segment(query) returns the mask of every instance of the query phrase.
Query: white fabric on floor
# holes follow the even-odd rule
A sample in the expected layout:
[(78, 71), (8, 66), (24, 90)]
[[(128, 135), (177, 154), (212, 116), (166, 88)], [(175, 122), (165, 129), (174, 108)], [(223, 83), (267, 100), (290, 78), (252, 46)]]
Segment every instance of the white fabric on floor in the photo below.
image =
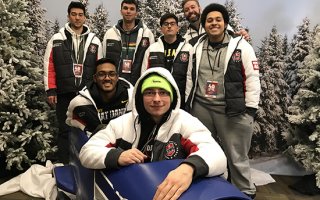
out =
[(0, 196), (16, 192), (21, 191), (25, 193), (30, 196), (44, 198), (47, 200), (55, 200), (57, 196), (57, 191), (55, 178), (53, 176), (53, 168), (57, 165), (62, 165), (58, 164), (53, 165), (51, 161), (47, 161), (45, 166), (37, 164), (32, 165), (27, 171), (19, 175), (0, 185)]
[(264, 172), (270, 174), (278, 175), (295, 176), (302, 176), (307, 175), (313, 173), (308, 171), (291, 158), (285, 155), (281, 154), (278, 155), (270, 157), (261, 157), (253, 159), (250, 160), (250, 167)]
[(251, 170), (251, 174), (252, 180), (256, 186), (260, 186), (275, 182), (276, 182), (272, 177), (270, 174), (263, 172), (259, 170), (257, 170), (253, 168), (249, 169)]
[(291, 158), (285, 155), (281, 154), (278, 155), (270, 157), (261, 157), (255, 158), (250, 160), (251, 174), (254, 183), (258, 186), (264, 185), (275, 182), (276, 181), (272, 178), (271, 174), (275, 175), (298, 176), (303, 176), (308, 174), (312, 174), (313, 173), (306, 170), (300, 165)]

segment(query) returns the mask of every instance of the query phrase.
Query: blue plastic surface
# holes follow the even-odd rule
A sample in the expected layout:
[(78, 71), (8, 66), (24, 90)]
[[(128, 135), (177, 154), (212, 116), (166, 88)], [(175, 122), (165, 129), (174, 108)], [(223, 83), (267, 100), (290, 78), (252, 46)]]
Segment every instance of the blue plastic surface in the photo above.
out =
[[(167, 160), (165, 161), (130, 165), (119, 170), (108, 172), (103, 172), (108, 179), (112, 182), (114, 189), (120, 193), (122, 197), (132, 200), (152, 199), (157, 187), (163, 180), (167, 176), (168, 172), (176, 168), (182, 160)], [(182, 200), (217, 200), (228, 199), (251, 200), (234, 186), (224, 179), (220, 177), (211, 177), (209, 178), (202, 178), (194, 181), (190, 187), (180, 198)], [(101, 184), (107, 184), (106, 180), (104, 183), (99, 180)], [(100, 175), (100, 179), (104, 176)]]
[(68, 165), (66, 166), (59, 166), (54, 168), (54, 175), (56, 180), (56, 184), (58, 188), (62, 190), (75, 195), (77, 190), (77, 188), (75, 178), (73, 172), (72, 166)]

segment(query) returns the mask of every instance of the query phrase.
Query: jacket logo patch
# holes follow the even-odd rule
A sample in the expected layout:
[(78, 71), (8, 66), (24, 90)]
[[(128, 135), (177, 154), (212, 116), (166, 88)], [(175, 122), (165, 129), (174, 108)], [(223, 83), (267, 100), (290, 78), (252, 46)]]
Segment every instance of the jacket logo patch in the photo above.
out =
[(252, 61), (253, 69), (255, 70), (259, 70), (259, 65), (258, 61)]
[(148, 47), (149, 45), (149, 40), (145, 38), (144, 37), (141, 41), (141, 46), (144, 47)]
[(166, 152), (165, 157), (167, 159), (172, 159), (178, 155), (178, 151), (179, 152), (177, 143), (172, 141), (168, 141), (168, 142), (165, 148)]
[(180, 58), (181, 61), (184, 62), (188, 62), (189, 60), (189, 55), (186, 53), (181, 53)]
[(97, 51), (97, 49), (95, 45), (91, 44), (89, 47), (89, 51), (93, 54), (95, 54)]
[(234, 62), (240, 62), (241, 60), (241, 51), (237, 50), (233, 53), (232, 58)]

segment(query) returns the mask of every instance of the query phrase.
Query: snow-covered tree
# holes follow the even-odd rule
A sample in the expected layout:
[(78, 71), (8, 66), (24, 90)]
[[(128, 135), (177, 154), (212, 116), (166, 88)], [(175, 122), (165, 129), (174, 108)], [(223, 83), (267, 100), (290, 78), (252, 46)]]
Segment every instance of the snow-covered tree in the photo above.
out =
[(46, 34), (46, 26), (48, 25), (45, 20), (44, 17), (46, 10), (41, 7), (41, 0), (28, 0), (28, 7), (27, 11), (30, 19), (29, 22), (28, 27), (32, 27), (32, 35), (34, 36), (35, 42), (34, 40), (35, 46), (35, 53), (40, 56), (43, 56), (44, 54), (45, 49), (47, 41)]
[(289, 94), (291, 98), (295, 95), (300, 85), (301, 80), (297, 77), (297, 72), (298, 68), (301, 68), (301, 65), (305, 57), (309, 54), (310, 44), (310, 21), (308, 18), (304, 18), (302, 24), (298, 26), (298, 33), (294, 35), (293, 40), (291, 44), (291, 51), (288, 57), (287, 65), (285, 73), (285, 79), (286, 81), (289, 86), (288, 94)]
[(28, 4), (26, 0), (0, 0), (0, 71), (0, 153), (6, 158), (6, 169), (16, 168), (20, 170), (27, 167), (34, 162), (45, 162), (47, 153), (51, 153), (57, 149), (51, 145), (53, 138), (53, 130), (48, 118), (49, 108), (44, 98), (44, 87), (42, 83), (42, 70), (40, 66), (36, 65), (35, 59), (41, 59), (35, 50), (36, 46), (35, 42), (35, 38), (32, 34), (32, 28), (28, 27), (30, 19), (27, 12), (28, 8)]
[[(160, 19), (163, 14), (167, 13), (171, 13), (175, 14), (178, 18), (180, 23), (179, 26), (182, 27), (181, 31), (185, 30), (186, 23), (185, 23), (182, 9), (181, 4), (182, 4), (182, 0), (167, 0), (151, 1), (144, 0), (140, 1), (140, 12), (139, 10), (140, 15), (139, 16), (147, 26), (151, 29), (157, 39), (161, 34), (160, 27)], [(180, 33), (183, 34), (183, 32)]]
[(225, 5), (226, 8), (229, 14), (229, 19), (230, 17), (229, 24), (234, 30), (236, 32), (244, 28), (241, 23), (242, 18), (241, 18), (239, 13), (237, 12), (237, 8), (236, 8), (234, 0), (226, 0)]
[(108, 29), (109, 29), (111, 25), (110, 24), (109, 15), (103, 4), (100, 4), (95, 10), (95, 11), (91, 19), (92, 25), (92, 32), (96, 34), (98, 38), (102, 41), (104, 35), (107, 30)]
[(252, 152), (265, 152), (272, 153), (285, 148), (285, 143), (282, 136), (288, 129), (289, 125), (286, 116), (288, 104), (290, 103), (290, 98), (288, 97), (286, 92), (288, 88), (283, 76), (284, 66), (283, 41), (283, 37), (278, 32), (276, 27), (273, 27), (269, 36), (262, 42), (262, 46), (259, 50), (258, 57), (260, 62), (261, 84), (261, 91), (259, 107), (255, 127), (252, 146)]
[(317, 186), (320, 188), (320, 119), (320, 26), (315, 30), (315, 34), (312, 41), (312, 47), (302, 64), (298, 69), (297, 74), (301, 81), (301, 85), (293, 99), (293, 103), (289, 108), (289, 116), (288, 114), (289, 121), (292, 125), (291, 135), (288, 136), (292, 144), (289, 149), (295, 159), (304, 165), (304, 167), (316, 173)]
[(51, 34), (50, 38), (56, 33), (58, 33), (61, 27), (58, 20), (59, 19), (55, 19), (54, 23), (52, 27), (52, 31), (53, 31)]

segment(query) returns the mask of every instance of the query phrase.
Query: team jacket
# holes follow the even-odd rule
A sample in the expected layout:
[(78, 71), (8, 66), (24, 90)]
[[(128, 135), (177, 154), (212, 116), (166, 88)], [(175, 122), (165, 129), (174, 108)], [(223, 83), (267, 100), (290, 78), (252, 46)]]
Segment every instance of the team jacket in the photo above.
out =
[[(191, 57), (193, 49), (191, 45), (184, 40), (179, 44), (179, 45), (176, 51), (176, 54), (173, 62), (173, 66), (171, 70), (172, 75), (177, 83), (180, 92), (181, 100), (181, 108), (184, 108), (185, 102), (185, 93), (187, 73), (188, 69), (191, 70), (192, 66), (192, 61)], [(159, 38), (156, 43), (152, 44), (145, 53), (144, 60), (141, 69), (141, 74), (149, 68), (156, 67), (165, 67), (165, 63), (164, 46), (163, 42), (161, 38)]]
[(117, 85), (116, 91), (115, 95), (109, 103), (105, 103), (99, 93), (96, 85), (92, 82), (82, 89), (79, 93), (70, 103), (68, 108), (67, 115), (66, 123), (70, 126), (78, 128), (84, 131), (89, 135), (95, 132), (100, 124), (108, 124), (110, 120), (122, 115), (132, 110), (132, 98), (133, 86), (129, 82), (122, 78), (119, 78)]
[[(80, 37), (76, 35), (70, 27), (68, 22), (63, 29), (62, 27), (60, 31), (53, 36), (48, 43), (47, 46), (44, 58), (44, 81), (45, 89), (48, 95), (53, 95), (72, 92), (77, 92), (83, 88), (88, 81), (92, 80), (92, 77), (95, 72), (95, 64), (96, 60), (102, 57), (102, 46), (99, 39), (94, 34), (90, 32), (89, 28), (84, 24), (84, 31)], [(81, 49), (75, 49), (77, 45), (72, 44), (76, 44), (85, 39), (86, 42), (83, 47), (84, 54), (81, 63), (83, 63), (83, 73), (80, 79), (80, 83), (76, 84), (76, 79), (75, 77), (73, 63), (76, 63), (76, 58), (72, 55), (77, 55), (77, 52), (81, 51)]]
[[(235, 38), (231, 38), (227, 48), (227, 51), (224, 69), (224, 78), (226, 109), (226, 115), (231, 116), (238, 115), (242, 113), (247, 112), (252, 115), (254, 115), (258, 106), (260, 94), (259, 65), (254, 51), (251, 45), (240, 36)], [(196, 89), (198, 80), (198, 76), (202, 52), (204, 41), (208, 36), (205, 35), (199, 39), (198, 43), (194, 45), (193, 63), (193, 67), (191, 71), (188, 71), (187, 78), (187, 86), (186, 90), (187, 100), (187, 110), (192, 107), (192, 104)]]
[(133, 93), (133, 111), (110, 121), (106, 128), (101, 130), (94, 135), (82, 148), (79, 155), (81, 163), (88, 168), (100, 169), (103, 168), (111, 169), (118, 168), (118, 158), (123, 151), (133, 148), (137, 148), (142, 132), (141, 121), (147, 115), (143, 105), (141, 90), (142, 82), (148, 74), (155, 73), (164, 77), (172, 84), (174, 91), (174, 96), (171, 108), (166, 115), (167, 116), (161, 125), (156, 128), (157, 131), (155, 135), (154, 144), (152, 149), (151, 162), (154, 161), (174, 159), (186, 159), (182, 161), (195, 167), (194, 177), (203, 176), (212, 176), (221, 174), (226, 171), (226, 158), (224, 153), (219, 145), (213, 138), (208, 130), (199, 120), (183, 110), (179, 109), (180, 101), (180, 95), (176, 84), (170, 72), (162, 67), (148, 69), (138, 80)]
[(120, 69), (121, 67), (122, 48), (121, 33), (117, 26), (121, 23), (121, 19), (116, 26), (115, 25), (106, 32), (103, 39), (103, 57), (110, 57), (115, 59), (116, 63), (119, 63), (118, 68), (119, 75), (127, 80), (134, 85), (140, 76), (141, 68), (142, 63), (144, 54), (146, 50), (150, 45), (150, 44), (154, 43), (154, 36), (150, 29), (144, 24), (143, 24), (141, 20), (138, 20), (137, 27), (139, 24), (143, 27), (138, 30), (138, 34), (134, 56), (133, 61), (131, 73), (125, 74), (127, 73), (122, 73)]

